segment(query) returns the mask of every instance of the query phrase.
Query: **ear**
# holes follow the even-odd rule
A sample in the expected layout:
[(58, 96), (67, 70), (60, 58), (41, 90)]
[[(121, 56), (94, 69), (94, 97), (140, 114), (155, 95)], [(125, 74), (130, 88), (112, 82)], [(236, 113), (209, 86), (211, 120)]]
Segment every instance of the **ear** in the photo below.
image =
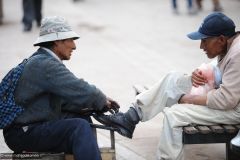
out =
[(223, 44), (227, 43), (227, 39), (229, 38), (225, 37), (227, 36), (221, 35), (219, 37), (219, 41), (222, 45)]
[(59, 42), (60, 41), (54, 41), (53, 43), (52, 50), (55, 52), (58, 50)]
[(55, 41), (54, 42), (54, 46), (58, 46), (59, 45), (59, 41), (57, 40)]

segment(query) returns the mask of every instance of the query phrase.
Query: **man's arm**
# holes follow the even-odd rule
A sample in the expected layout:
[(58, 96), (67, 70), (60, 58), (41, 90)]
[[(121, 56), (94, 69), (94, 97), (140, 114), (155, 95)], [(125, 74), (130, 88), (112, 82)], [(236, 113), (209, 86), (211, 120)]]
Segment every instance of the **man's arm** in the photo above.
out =
[(74, 74), (67, 69), (64, 64), (58, 62), (54, 60), (50, 60), (45, 63), (46, 74), (45, 72), (45, 74), (47, 83), (46, 88), (49, 92), (57, 95), (61, 97), (67, 101), (72, 103), (74, 105), (81, 107), (88, 108), (96, 110), (102, 110), (107, 103), (107, 99), (105, 95), (97, 88), (93, 85), (91, 85), (82, 79), (77, 78)]
[(239, 79), (240, 71), (239, 69), (240, 65), (240, 55), (238, 54), (237, 54), (233, 57), (229, 58), (228, 62), (226, 59), (226, 64), (224, 70), (222, 78), (222, 83), (218, 89), (209, 91), (207, 97), (208, 95), (207, 106), (209, 106), (211, 108), (217, 109), (224, 110), (232, 109), (239, 105), (240, 99), (240, 77)]
[(202, 105), (206, 105), (207, 101), (207, 96), (205, 95), (196, 95), (186, 94), (182, 96), (179, 101), (180, 104), (186, 103), (189, 104)]

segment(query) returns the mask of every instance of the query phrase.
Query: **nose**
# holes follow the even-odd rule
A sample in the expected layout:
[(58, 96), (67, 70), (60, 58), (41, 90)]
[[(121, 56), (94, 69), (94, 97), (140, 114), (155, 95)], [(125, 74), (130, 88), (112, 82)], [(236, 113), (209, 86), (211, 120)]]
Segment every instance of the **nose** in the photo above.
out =
[(72, 49), (75, 50), (76, 49), (76, 45), (73, 39), (72, 42)]

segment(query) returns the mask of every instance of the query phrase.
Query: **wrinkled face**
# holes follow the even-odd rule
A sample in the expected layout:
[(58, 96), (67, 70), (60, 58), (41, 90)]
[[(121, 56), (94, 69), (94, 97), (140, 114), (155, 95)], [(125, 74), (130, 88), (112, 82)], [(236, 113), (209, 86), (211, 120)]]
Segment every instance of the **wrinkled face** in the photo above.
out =
[(67, 39), (65, 40), (61, 40), (55, 41), (55, 51), (57, 52), (55, 52), (60, 59), (63, 60), (69, 60), (71, 56), (72, 51), (76, 49), (76, 46), (73, 39)]
[(216, 56), (224, 54), (227, 44), (227, 41), (225, 37), (224, 36), (220, 36), (218, 37), (212, 37), (206, 38), (201, 40), (200, 49), (204, 49), (203, 50), (207, 55), (207, 57), (211, 59), (216, 57)]

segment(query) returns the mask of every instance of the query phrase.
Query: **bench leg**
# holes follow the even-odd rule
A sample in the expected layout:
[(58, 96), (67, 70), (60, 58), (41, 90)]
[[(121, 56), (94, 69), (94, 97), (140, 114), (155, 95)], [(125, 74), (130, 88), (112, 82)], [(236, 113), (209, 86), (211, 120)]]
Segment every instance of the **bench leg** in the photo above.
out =
[(111, 130), (110, 132), (111, 142), (111, 149), (115, 150), (115, 138), (114, 131)]
[(239, 155), (238, 155), (231, 151), (230, 146), (230, 142), (226, 143), (226, 160), (239, 160), (240, 159)]

